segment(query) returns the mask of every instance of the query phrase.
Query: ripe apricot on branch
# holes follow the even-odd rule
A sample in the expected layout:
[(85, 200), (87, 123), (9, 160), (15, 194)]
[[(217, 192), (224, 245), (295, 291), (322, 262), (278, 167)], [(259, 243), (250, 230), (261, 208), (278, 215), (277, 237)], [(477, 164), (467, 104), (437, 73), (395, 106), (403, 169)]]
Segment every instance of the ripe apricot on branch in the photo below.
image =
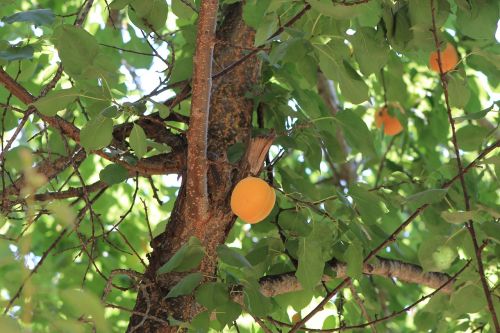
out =
[(268, 216), (274, 206), (276, 197), (274, 190), (262, 179), (254, 177), (247, 177), (240, 181), (233, 190), (231, 197), (231, 208), (234, 214), (238, 216), (244, 222), (252, 224), (260, 222)]
[(383, 126), (384, 130), (384, 134), (391, 136), (399, 134), (403, 129), (403, 127), (397, 117), (391, 116), (388, 112), (387, 107), (383, 107), (376, 112), (375, 117), (375, 123), (378, 128)]
[[(458, 55), (455, 48), (451, 43), (447, 43), (447, 44), (444, 50), (440, 52), (441, 62), (443, 74), (455, 68), (458, 63)], [(434, 51), (430, 54), (429, 63), (429, 67), (434, 71), (439, 73), (440, 72), (438, 60), (438, 51)]]

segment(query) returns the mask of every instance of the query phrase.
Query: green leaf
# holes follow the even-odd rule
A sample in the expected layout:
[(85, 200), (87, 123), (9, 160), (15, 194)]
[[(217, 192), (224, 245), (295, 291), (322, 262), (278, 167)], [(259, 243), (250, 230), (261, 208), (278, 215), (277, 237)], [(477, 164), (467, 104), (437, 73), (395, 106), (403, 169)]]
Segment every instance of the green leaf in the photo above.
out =
[(481, 230), (486, 234), (488, 238), (495, 240), (498, 243), (500, 243), (500, 223), (491, 221), (489, 221), (480, 225)]
[(249, 0), (245, 2), (243, 8), (243, 18), (246, 24), (250, 26), (255, 29), (258, 29), (263, 18), (264, 18), (266, 11), (270, 4), (270, 0)]
[(107, 146), (111, 143), (113, 136), (112, 137), (113, 127), (113, 122), (112, 120), (101, 115), (98, 115), (92, 119), (84, 126), (80, 132), (80, 144), (84, 147), (86, 151), (90, 151), (99, 149), (103, 148)]
[(104, 314), (104, 308), (98, 298), (94, 295), (89, 292), (77, 289), (68, 289), (61, 292), (61, 297), (65, 304), (69, 305), (77, 315), (78, 317), (82, 315), (90, 315), (96, 326), (97, 331), (105, 333), (106, 332), (110, 332), (110, 329), (105, 319)]
[(192, 333), (205, 333), (209, 331), (210, 321), (210, 315), (209, 311), (203, 311), (195, 316), (190, 323), (190, 328), (189, 332)]
[(355, 243), (350, 244), (345, 253), (344, 258), (347, 264), (347, 275), (354, 279), (360, 279), (362, 275), (363, 267), (363, 254), (362, 245), (357, 242), (353, 242)]
[(191, 294), (195, 288), (199, 285), (203, 278), (203, 276), (200, 272), (196, 272), (190, 274), (186, 276), (177, 283), (169, 292), (165, 298), (171, 298)]
[(255, 39), (254, 46), (259, 46), (265, 43), (272, 34), (276, 31), (278, 27), (277, 25), (278, 23), (275, 16), (273, 15), (267, 15), (264, 20), (260, 22), (259, 26), (256, 31), (255, 35)]
[(132, 2), (134, 0), (115, 0), (111, 2), (109, 6), (110, 8), (111, 9), (116, 10), (120, 10), (124, 8)]
[(216, 316), (222, 327), (229, 324), (233, 323), (240, 315), (242, 311), (240, 306), (239, 304), (232, 301), (228, 301), (230, 302), (226, 302), (224, 305), (216, 307)]
[(463, 211), (451, 212), (445, 211), (441, 213), (441, 217), (446, 221), (453, 224), (462, 224), (469, 221), (470, 220), (474, 220), (477, 216), (478, 211)]
[(192, 76), (193, 64), (193, 62), (192, 57), (181, 57), (178, 59), (176, 58), (175, 64), (172, 73), (170, 82), (173, 83), (179, 82), (189, 78)]
[(318, 285), (322, 278), (324, 267), (324, 261), (322, 258), (321, 248), (317, 246), (317, 243), (310, 237), (302, 237), (299, 239), (298, 256), (298, 266), (295, 274), (303, 289), (313, 289)]
[(368, 87), (360, 76), (345, 59), (348, 55), (348, 51), (344, 45), (331, 42), (327, 45), (317, 44), (313, 44), (317, 55), (319, 59), (319, 66), (326, 77), (338, 83), (343, 97), (347, 100), (355, 104), (358, 104), (368, 99)]
[(130, 134), (129, 138), (129, 142), (132, 149), (134, 150), (135, 154), (138, 158), (142, 158), (147, 152), (147, 138), (145, 133), (141, 126), (137, 125), (139, 124), (134, 124), (134, 125)]
[(15, 22), (32, 22), (36, 26), (46, 25), (50, 25), (55, 21), (55, 16), (51, 9), (37, 9), (33, 10), (30, 10), (16, 13), (10, 16), (4, 17), (1, 20), (5, 23), (11, 24)]
[(367, 85), (362, 78), (352, 67), (348, 62), (344, 60), (343, 63), (343, 70), (340, 71), (339, 82), (339, 86), (342, 93), (346, 100), (354, 104), (359, 104), (367, 100), (369, 96), (368, 86)]
[(442, 237), (431, 237), (423, 240), (419, 247), (418, 253), (418, 257), (421, 264), (425, 271), (436, 271), (438, 272), (447, 270), (455, 259), (457, 255), (456, 250), (451, 247), (451, 245), (447, 245), (447, 239)]
[(151, 0), (147, 1), (139, 0), (131, 0), (129, 8), (128, 13), (131, 20), (136, 26), (144, 30), (149, 31), (153, 30), (158, 31), (165, 27), (166, 22), (168, 14), (168, 6), (166, 0)]
[(475, 313), (480, 311), (486, 307), (486, 303), (483, 291), (480, 286), (475, 285), (470, 283), (468, 283), (453, 293), (451, 296), (450, 302), (457, 312), (462, 314), (465, 313)]
[(196, 6), (192, 0), (187, 0), (183, 1), (179, 0), (172, 0), (172, 3), (171, 8), (173, 13), (178, 17), (184, 19), (190, 19), (195, 13), (192, 8), (185, 4), (185, 2), (190, 3), (193, 7), (197, 7)]
[(425, 204), (432, 204), (440, 202), (444, 198), (447, 193), (448, 189), (432, 189), (423, 191), (409, 196), (405, 198), (405, 204), (412, 204), (419, 207)]
[(129, 174), (127, 169), (122, 166), (118, 164), (110, 164), (100, 171), (99, 176), (100, 180), (105, 181), (108, 185), (112, 185), (120, 183), (124, 181), (129, 178)]
[(485, 109), (480, 111), (467, 114), (464, 116), (462, 116), (454, 118), (455, 122), (458, 123), (467, 120), (475, 120), (483, 118), (492, 110), (493, 110), (495, 104), (492, 104), (491, 106)]
[(190, 237), (187, 243), (182, 246), (170, 259), (168, 262), (163, 265), (158, 269), (157, 274), (162, 274), (170, 272), (182, 272), (187, 271), (194, 268), (198, 266), (205, 254), (205, 251), (199, 240), (195, 237)]
[(480, 149), (481, 146), (488, 133), (489, 130), (477, 125), (466, 125), (468, 126), (461, 127), (456, 133), (458, 144), (460, 149), (466, 151), (474, 151)]
[(155, 150), (159, 153), (168, 153), (172, 151), (172, 147), (171, 147), (168, 145), (163, 143), (159, 143), (148, 139), (147, 142), (147, 146), (150, 147)]
[(471, 0), (467, 2), (470, 4), (469, 10), (457, 10), (457, 17), (456, 21), (459, 29), (463, 34), (476, 39), (486, 39), (495, 40), (495, 32), (497, 28), (498, 14), (499, 9), (498, 4), (495, 0)]
[(367, 8), (369, 8), (369, 4), (365, 3), (357, 4), (351, 6), (347, 6), (343, 4), (334, 4), (334, 2), (330, 0), (306, 0), (312, 7), (314, 9), (321, 14), (333, 17), (336, 19), (350, 19), (362, 15)]
[(265, 297), (258, 289), (258, 283), (257, 285), (247, 286), (246, 285), (243, 291), (244, 293), (244, 301), (245, 305), (249, 312), (259, 317), (263, 317), (269, 314), (272, 308), (272, 304), (269, 298)]
[(307, 217), (300, 211), (295, 211), (287, 210), (280, 213), (278, 220), (279, 225), (285, 230), (289, 232), (294, 236), (302, 236), (307, 237), (311, 233), (312, 229), (312, 225), (307, 222)]
[(112, 105), (110, 106), (105, 108), (105, 109), (101, 111), (101, 115), (107, 118), (117, 118), (120, 114), (120, 112), (117, 106), (116, 105)]
[(66, 72), (71, 75), (78, 76), (84, 74), (93, 63), (99, 52), (99, 45), (93, 36), (83, 29), (72, 25), (60, 25), (54, 29), (53, 38), (52, 37), (54, 44), (58, 51), (59, 56), (63, 63), (64, 68)]
[(432, 329), (434, 328), (435, 324), (438, 319), (438, 314), (425, 311), (418, 311), (415, 316), (414, 321), (417, 328), (422, 332), (427, 332)]
[(448, 80), (448, 86), (450, 107), (463, 108), (466, 106), (468, 101), (470, 97), (470, 91), (467, 85), (467, 80), (461, 77), (460, 75), (451, 73), (447, 76)]
[(228, 147), (227, 152), (228, 161), (233, 164), (237, 163), (243, 156), (245, 154), (246, 146), (243, 142), (238, 142)]
[(45, 96), (31, 104), (37, 108), (39, 112), (47, 116), (55, 116), (59, 111), (63, 110), (80, 95), (79, 90), (75, 88), (71, 88), (67, 89), (59, 90), (55, 91), (51, 91)]
[(361, 72), (365, 75), (378, 72), (387, 62), (390, 49), (381, 30), (376, 30), (372, 28), (361, 28), (350, 39), (354, 49), (354, 55), (360, 67)]
[(346, 109), (341, 111), (335, 116), (335, 120), (340, 124), (345, 134), (348, 143), (368, 157), (372, 157), (376, 155), (374, 145), (371, 133), (366, 125), (360, 116), (356, 113), (350, 110)]
[(170, 108), (166, 105), (162, 103), (157, 103), (159, 102), (152, 101), (155, 108), (156, 109), (157, 109), (161, 118), (163, 119), (167, 118), (170, 114)]
[(353, 198), (356, 205), (356, 208), (359, 212), (363, 220), (368, 223), (371, 222), (375, 222), (379, 218), (386, 214), (388, 210), (381, 198), (375, 194), (358, 185), (355, 185), (349, 189), (349, 195)]
[(34, 48), (30, 45), (26, 45), (28, 46), (18, 47), (10, 47), (4, 50), (0, 50), (0, 60), (13, 61), (33, 58)]
[(195, 293), (195, 297), (197, 302), (208, 309), (208, 310), (212, 310), (218, 307), (223, 305), (229, 301), (229, 297), (226, 285), (222, 283), (218, 282), (208, 282), (198, 287)]
[(252, 266), (248, 260), (242, 255), (232, 248), (229, 247), (223, 244), (217, 247), (217, 254), (219, 258), (220, 259), (225, 263), (232, 266), (241, 267), (252, 267)]

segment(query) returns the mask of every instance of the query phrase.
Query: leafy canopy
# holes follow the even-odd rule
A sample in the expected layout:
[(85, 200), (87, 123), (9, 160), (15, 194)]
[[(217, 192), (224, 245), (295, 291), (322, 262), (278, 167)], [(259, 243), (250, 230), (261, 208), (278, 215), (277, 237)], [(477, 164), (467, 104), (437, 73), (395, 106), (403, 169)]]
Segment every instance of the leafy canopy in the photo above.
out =
[[(464, 224), (473, 219), (479, 245), (485, 244), (481, 257), (497, 313), (500, 308), (498, 290), (500, 247), (500, 153), (493, 149), (463, 175), (472, 207), (467, 210), (459, 180), (445, 186), (458, 172), (443, 87), (439, 75), (427, 67), (430, 53), (436, 50), (435, 40), (454, 44), (462, 60), (444, 77), (463, 167), (467, 165), (499, 138), (500, 46), (495, 38), (500, 3), (493, 0), (404, 0), (338, 1), (246, 0), (243, 5), (243, 22), (256, 30), (254, 47), (263, 46), (256, 56), (262, 64), (260, 82), (246, 93), (255, 106), (254, 133), (275, 131), (278, 135), (269, 153), (278, 202), (266, 221), (250, 226), (237, 221), (224, 244), (217, 248), (218, 276), (210, 282), (195, 269), (206, 253), (197, 238), (191, 238), (157, 273), (189, 272), (164, 296), (168, 299), (190, 295), (206, 309), (189, 323), (178, 323), (196, 332), (219, 331), (236, 332), (235, 319), (240, 332), (255, 332), (259, 326), (247, 312), (273, 326), (266, 316), (289, 325), (295, 312), (304, 316), (339, 283), (335, 263), (345, 263), (345, 274), (353, 280), (353, 289), (343, 289), (306, 326), (326, 329), (368, 321), (356, 300), (360, 296), (371, 319), (383, 317), (408, 306), (430, 290), (424, 286), (378, 275), (364, 276), (363, 260), (373, 248), (390, 240), (376, 255), (419, 266), (426, 272), (455, 274), (472, 258), (472, 262), (457, 278), (449, 292), (437, 293), (430, 300), (416, 305), (413, 311), (376, 324), (378, 331), (459, 332), (494, 329), (475, 259), (475, 250)], [(26, 104), (7, 87), (0, 89), (1, 172), (2, 212), (0, 219), (0, 304), (8, 309), (8, 316), (0, 316), (0, 326), (9, 332), (90, 332), (89, 317), (99, 332), (124, 332), (130, 313), (108, 305), (132, 309), (135, 301), (134, 275), (117, 269), (144, 272), (152, 238), (163, 232), (179, 190), (176, 178), (164, 175), (142, 176), (143, 166), (180, 148), (177, 140), (188, 128), (190, 100), (185, 94), (173, 109), (163, 103), (169, 98), (182, 95), (183, 84), (192, 77), (199, 0), (131, 0), (95, 1), (83, 25), (74, 24), (83, 1), (26, 1), (0, 0), (0, 66), (32, 95), (38, 96), (63, 64), (62, 77), (48, 94)], [(260, 277), (291, 272), (303, 289), (269, 298), (259, 290)], [(374, 125), (374, 114), (385, 105), (404, 127), (403, 133), (390, 138)], [(229, 163), (238, 163), (246, 146), (239, 142), (228, 150)], [(308, 5), (305, 14), (276, 38), (267, 39)], [(417, 217), (392, 240), (389, 235), (417, 210)], [(71, 129), (64, 133), (46, 121), (62, 118)], [(229, 292), (234, 284), (242, 288), (241, 305), (234, 301)], [(240, 1), (223, 0), (221, 10)], [(38, 111), (23, 119), (33, 106)], [(155, 122), (168, 134), (156, 131)]]

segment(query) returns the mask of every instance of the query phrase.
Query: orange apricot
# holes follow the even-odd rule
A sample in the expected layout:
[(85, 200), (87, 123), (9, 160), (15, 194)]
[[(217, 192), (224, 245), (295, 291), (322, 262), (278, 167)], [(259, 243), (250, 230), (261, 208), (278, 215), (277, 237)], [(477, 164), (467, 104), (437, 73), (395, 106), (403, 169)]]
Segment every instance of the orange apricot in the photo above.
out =
[[(444, 74), (445, 73), (455, 68), (458, 63), (459, 59), (458, 60), (458, 55), (455, 48), (451, 43), (447, 43), (445, 49), (440, 52), (442, 68)], [(429, 67), (434, 71), (439, 73), (438, 52), (434, 51), (430, 54), (429, 63)]]
[(233, 190), (230, 203), (233, 213), (246, 223), (254, 224), (260, 222), (268, 216), (274, 206), (276, 197), (274, 190), (262, 179), (254, 177), (247, 177), (240, 181)]
[(375, 123), (378, 128), (383, 126), (384, 130), (384, 134), (391, 136), (399, 134), (403, 129), (403, 127), (397, 117), (391, 116), (388, 112), (387, 107), (383, 107), (376, 112), (375, 117)]

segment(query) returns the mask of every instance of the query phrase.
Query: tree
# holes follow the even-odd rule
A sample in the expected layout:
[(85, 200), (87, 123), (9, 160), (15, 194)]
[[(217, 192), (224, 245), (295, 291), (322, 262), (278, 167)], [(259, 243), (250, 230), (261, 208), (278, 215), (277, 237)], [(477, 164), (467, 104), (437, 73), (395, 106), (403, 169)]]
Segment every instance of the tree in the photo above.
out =
[[(0, 326), (6, 332), (176, 332), (180, 330), (241, 332), (356, 331), (379, 332), (499, 332), (500, 174), (498, 97), (500, 48), (495, 38), (500, 3), (492, 0), (280, 0), (203, 0), (25, 1), (1, 0), (0, 83), (1, 143), (0, 298), (4, 311)], [(271, 214), (258, 224), (245, 224), (230, 209), (231, 192), (239, 181), (250, 175), (265, 179), (278, 196)]]

